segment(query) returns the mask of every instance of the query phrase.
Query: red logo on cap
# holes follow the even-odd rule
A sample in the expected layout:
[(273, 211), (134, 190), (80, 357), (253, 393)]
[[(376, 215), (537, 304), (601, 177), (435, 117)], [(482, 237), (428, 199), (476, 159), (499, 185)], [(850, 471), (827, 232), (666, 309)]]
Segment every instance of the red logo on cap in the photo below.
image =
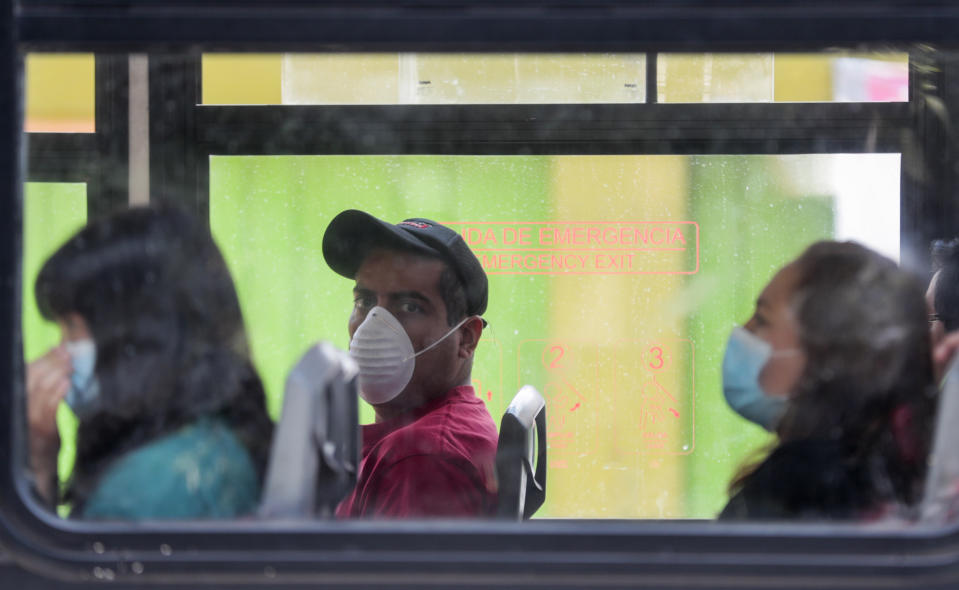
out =
[(419, 229), (425, 229), (431, 227), (430, 225), (425, 223), (419, 222), (407, 221), (403, 221), (397, 225), (404, 225), (413, 227)]

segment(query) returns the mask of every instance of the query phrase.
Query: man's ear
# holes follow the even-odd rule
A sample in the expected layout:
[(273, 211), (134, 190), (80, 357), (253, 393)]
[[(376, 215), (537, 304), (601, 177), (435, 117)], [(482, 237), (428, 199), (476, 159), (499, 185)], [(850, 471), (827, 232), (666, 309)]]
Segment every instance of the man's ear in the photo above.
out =
[(459, 328), (460, 340), (458, 354), (459, 358), (471, 358), (481, 337), (483, 329), (483, 321), (479, 316), (474, 316), (469, 319)]

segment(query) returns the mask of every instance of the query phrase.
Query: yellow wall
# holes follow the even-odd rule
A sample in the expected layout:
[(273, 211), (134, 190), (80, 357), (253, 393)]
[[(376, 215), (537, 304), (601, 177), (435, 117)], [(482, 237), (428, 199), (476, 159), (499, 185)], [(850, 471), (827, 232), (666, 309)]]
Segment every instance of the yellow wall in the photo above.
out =
[(282, 104), (281, 87), (282, 54), (204, 54), (202, 58), (202, 104)]
[[(694, 393), (691, 380), (692, 366), (684, 340), (686, 318), (663, 305), (681, 291), (685, 275), (608, 274), (588, 277), (556, 276), (549, 319), (549, 339), (565, 347), (553, 390), (545, 391), (554, 439), (561, 431), (575, 432), (575, 443), (550, 445), (550, 513), (584, 517), (669, 518), (684, 515), (684, 457), (692, 448)], [(554, 219), (568, 221), (687, 221), (687, 160), (684, 156), (557, 157), (553, 167)], [(670, 253), (672, 268), (681, 269), (686, 264), (685, 252)], [(661, 363), (649, 353), (654, 346), (663, 349), (665, 366), (653, 371)], [(662, 449), (652, 449), (653, 442), (663, 443)], [(579, 402), (583, 408), (570, 411)], [(671, 409), (682, 414), (678, 419)]]
[(94, 58), (92, 54), (31, 54), (26, 57), (26, 97), (25, 130), (29, 132), (95, 132)]

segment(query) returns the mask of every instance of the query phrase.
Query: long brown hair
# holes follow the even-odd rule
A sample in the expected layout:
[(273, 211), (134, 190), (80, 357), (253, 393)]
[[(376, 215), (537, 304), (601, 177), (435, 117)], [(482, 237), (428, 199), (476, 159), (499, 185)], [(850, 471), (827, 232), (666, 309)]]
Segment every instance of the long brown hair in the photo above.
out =
[[(836, 446), (844, 469), (864, 475), (857, 480), (870, 489), (857, 490), (857, 496), (878, 503), (894, 500), (910, 506), (920, 499), (931, 435), (931, 425), (936, 406), (936, 394), (923, 289), (919, 279), (898, 268), (894, 262), (858, 244), (821, 241), (810, 246), (794, 263), (798, 272), (791, 299), (799, 327), (800, 345), (806, 356), (805, 368), (792, 392), (786, 413), (778, 426), (779, 442), (772, 452), (786, 444), (801, 441), (827, 441)], [(754, 470), (748, 469), (733, 481), (732, 490), (745, 486)], [(866, 511), (877, 506), (861, 506)]]

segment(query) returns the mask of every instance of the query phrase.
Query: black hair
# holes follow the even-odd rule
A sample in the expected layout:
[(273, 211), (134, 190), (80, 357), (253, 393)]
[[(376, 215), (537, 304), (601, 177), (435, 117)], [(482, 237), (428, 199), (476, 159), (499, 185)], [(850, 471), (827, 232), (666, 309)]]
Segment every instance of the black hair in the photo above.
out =
[(465, 317), (467, 312), (467, 302), (465, 290), (461, 280), (459, 278), (448, 262), (444, 261), (444, 266), (439, 279), (438, 289), (446, 307), (448, 325), (453, 326)]
[(933, 306), (935, 311), (947, 332), (959, 329), (959, 238), (948, 240), (935, 240), (932, 245), (933, 270), (939, 273), (934, 292)]
[(52, 322), (75, 312), (85, 320), (97, 349), (95, 373), (100, 385), (101, 399), (97, 412), (79, 422), (76, 462), (66, 496), (76, 512), (95, 489), (98, 478), (113, 461), (132, 449), (206, 416), (223, 419), (249, 452), (262, 480), (274, 427), (266, 411), (264, 388), (251, 362), (238, 298), (229, 271), (206, 226), (183, 212), (169, 208), (133, 208), (89, 223), (45, 262), (36, 280), (35, 293), (41, 315)]

